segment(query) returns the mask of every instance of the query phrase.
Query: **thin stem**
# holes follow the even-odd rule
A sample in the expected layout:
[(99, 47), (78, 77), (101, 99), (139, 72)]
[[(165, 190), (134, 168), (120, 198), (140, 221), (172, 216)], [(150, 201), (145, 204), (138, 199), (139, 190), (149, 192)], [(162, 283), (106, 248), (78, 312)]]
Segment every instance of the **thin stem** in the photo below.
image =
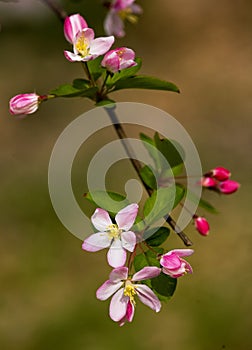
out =
[[(143, 185), (149, 196), (151, 196), (152, 192), (152, 190), (144, 183), (140, 174), (142, 167), (135, 154), (134, 151), (130, 145), (126, 140), (127, 136), (122, 126), (119, 121), (115, 112), (115, 107), (111, 108), (105, 108), (105, 109), (111, 120), (116, 132), (118, 136), (121, 140), (123, 146), (130, 160), (140, 179)], [(180, 238), (186, 246), (190, 246), (193, 244), (192, 242), (183, 231), (179, 228), (174, 220), (171, 216), (167, 216), (166, 218), (165, 216), (166, 221)]]
[(61, 5), (57, 4), (52, 0), (40, 0), (44, 3), (54, 12), (59, 19), (60, 21), (64, 23), (65, 18), (67, 17), (67, 13), (63, 8)]
[(82, 67), (83, 67), (86, 74), (92, 85), (93, 86), (95, 86), (95, 81), (94, 81), (92, 76), (89, 70), (87, 62), (82, 62)]

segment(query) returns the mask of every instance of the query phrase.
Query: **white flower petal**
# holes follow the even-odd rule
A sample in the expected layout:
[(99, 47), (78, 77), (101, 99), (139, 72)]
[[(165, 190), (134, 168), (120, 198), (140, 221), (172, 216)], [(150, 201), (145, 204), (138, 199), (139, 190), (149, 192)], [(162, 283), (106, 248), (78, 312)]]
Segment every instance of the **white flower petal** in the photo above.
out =
[(119, 267), (112, 270), (109, 276), (109, 280), (114, 283), (116, 283), (122, 280), (126, 280), (128, 276), (128, 268), (124, 266), (123, 267)]
[(136, 215), (137, 217), (138, 207), (139, 207), (138, 204), (134, 203), (127, 206), (118, 212), (116, 216), (115, 215), (115, 220), (119, 228), (124, 230), (127, 231), (132, 227), (135, 221)]
[(115, 238), (107, 254), (107, 258), (109, 265), (116, 268), (124, 265), (127, 257), (126, 252), (122, 246), (122, 244), (120, 240)]
[(152, 290), (147, 286), (142, 284), (135, 284), (135, 286), (137, 293), (138, 297), (142, 303), (143, 303), (149, 307), (153, 310), (157, 312), (159, 312), (161, 308), (161, 304), (159, 300)]
[(108, 51), (113, 44), (114, 42), (114, 36), (111, 36), (107, 37), (100, 37), (95, 39), (90, 42), (90, 56), (91, 54), (94, 58), (104, 54)]
[(136, 244), (136, 236), (134, 232), (129, 231), (127, 232), (123, 232), (121, 235), (121, 237), (122, 247), (127, 250), (131, 252), (133, 252), (134, 249)]
[(129, 298), (130, 297), (125, 296), (124, 293), (124, 288), (122, 288), (114, 294), (112, 298), (110, 303), (109, 314), (112, 320), (117, 322), (121, 320), (126, 314), (127, 310), (127, 305)]
[(108, 226), (112, 225), (112, 222), (110, 217), (107, 211), (103, 209), (99, 208), (97, 208), (91, 218), (91, 221), (95, 228), (99, 231), (106, 231), (108, 227)]
[(98, 289), (96, 292), (96, 295), (97, 299), (101, 300), (105, 300), (109, 298), (111, 296), (122, 286), (123, 282), (119, 281), (121, 282), (114, 283), (109, 280), (108, 280), (102, 284)]
[(156, 277), (161, 273), (161, 269), (157, 267), (151, 266), (147, 266), (142, 269), (134, 274), (132, 278), (132, 281), (139, 281), (147, 279)]
[(94, 234), (93, 234), (86, 238), (83, 243), (82, 245), (82, 249), (91, 252), (95, 252), (100, 250), (104, 248), (106, 248), (110, 246), (111, 240), (108, 236), (106, 232), (99, 232)]
[(73, 53), (69, 51), (66, 51), (65, 49), (64, 54), (67, 60), (69, 60), (71, 62), (82, 61), (82, 57), (79, 55), (75, 53)]

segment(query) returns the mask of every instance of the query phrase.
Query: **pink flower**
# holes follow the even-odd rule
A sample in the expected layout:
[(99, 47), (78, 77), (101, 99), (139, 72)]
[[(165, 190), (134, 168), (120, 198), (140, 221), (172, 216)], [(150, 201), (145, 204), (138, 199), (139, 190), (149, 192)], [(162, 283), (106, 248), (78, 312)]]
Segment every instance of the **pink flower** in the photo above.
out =
[(73, 44), (76, 35), (84, 29), (88, 27), (88, 26), (85, 20), (82, 16), (78, 14), (74, 14), (66, 18), (64, 22), (64, 33), (66, 40)]
[(148, 306), (154, 311), (159, 312), (161, 308), (161, 304), (158, 298), (150, 288), (144, 284), (137, 284), (135, 282), (156, 277), (161, 273), (161, 269), (157, 267), (152, 266), (146, 267), (135, 273), (131, 279), (128, 275), (128, 267), (120, 267), (115, 269), (111, 272), (108, 280), (97, 290), (96, 295), (99, 300), (106, 300), (113, 295), (110, 304), (109, 314), (112, 320), (119, 323), (121, 327), (126, 322), (132, 322), (134, 314), (136, 302), (135, 301), (135, 295), (139, 298), (141, 302)]
[(200, 234), (204, 236), (207, 236), (209, 233), (210, 227), (208, 222), (204, 217), (200, 217), (195, 215), (194, 217), (194, 221), (195, 227)]
[(94, 252), (109, 247), (107, 257), (109, 265), (113, 267), (119, 267), (124, 265), (127, 257), (126, 250), (131, 252), (134, 250), (136, 243), (136, 238), (135, 233), (128, 230), (133, 226), (138, 210), (138, 204), (131, 204), (119, 211), (115, 217), (116, 224), (113, 224), (107, 211), (100, 208), (96, 209), (91, 219), (94, 226), (99, 232), (90, 235), (83, 243), (82, 248), (87, 251)]
[(192, 273), (192, 270), (193, 271), (191, 266), (188, 262), (181, 258), (182, 257), (191, 255), (194, 251), (191, 249), (175, 249), (161, 256), (160, 263), (162, 267), (163, 265), (162, 272), (174, 278), (177, 278), (187, 273)]
[(114, 42), (114, 37), (112, 36), (106, 37), (94, 38), (94, 33), (93, 29), (89, 28), (85, 28), (81, 30), (83, 31), (78, 32), (73, 40), (73, 52), (68, 51), (64, 51), (65, 56), (68, 60), (72, 62), (77, 61), (87, 61), (92, 60), (101, 55), (105, 54), (110, 48)]
[(220, 182), (219, 187), (220, 192), (224, 194), (231, 194), (235, 192), (239, 189), (240, 185), (238, 182), (231, 180), (225, 180), (227, 181)]
[(224, 181), (230, 178), (231, 174), (231, 173), (228, 169), (221, 167), (215, 167), (217, 168), (212, 169), (211, 173), (214, 178), (219, 181)]
[(25, 116), (25, 115), (34, 113), (38, 108), (41, 99), (40, 96), (35, 93), (28, 93), (24, 94), (21, 94), (17, 95), (10, 99), (9, 103), (10, 113), (14, 115)]
[(142, 13), (142, 9), (138, 4), (134, 4), (135, 0), (113, 0), (108, 13), (105, 19), (104, 26), (105, 32), (109, 35), (114, 35), (117, 37), (122, 37), (125, 35), (124, 26), (124, 21), (127, 20), (132, 23), (137, 23), (137, 16), (135, 15), (139, 15)]
[(213, 187), (212, 188), (216, 186), (217, 184), (216, 180), (211, 177), (205, 176), (203, 178), (202, 176), (201, 182), (201, 186), (209, 188)]
[(118, 48), (110, 51), (106, 53), (101, 63), (102, 66), (106, 68), (109, 72), (115, 73), (121, 70), (134, 66), (138, 64), (134, 61), (135, 57), (135, 52), (131, 49), (124, 47), (120, 48)]

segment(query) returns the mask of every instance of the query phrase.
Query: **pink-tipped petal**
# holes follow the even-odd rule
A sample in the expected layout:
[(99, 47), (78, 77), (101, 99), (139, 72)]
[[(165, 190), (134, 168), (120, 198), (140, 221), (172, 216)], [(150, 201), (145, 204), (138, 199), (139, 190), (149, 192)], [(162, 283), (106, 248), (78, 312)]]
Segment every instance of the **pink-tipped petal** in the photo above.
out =
[(180, 268), (181, 264), (181, 259), (174, 253), (169, 253), (171, 254), (166, 254), (162, 256), (160, 260), (160, 264), (164, 267), (170, 270), (174, 270)]
[(110, 297), (122, 286), (123, 282), (120, 281), (116, 283), (114, 283), (109, 280), (108, 280), (102, 284), (98, 289), (96, 292), (96, 295), (97, 299), (102, 300), (106, 300)]
[(147, 279), (156, 277), (160, 274), (161, 270), (160, 268), (152, 266), (147, 266), (142, 269), (134, 274), (132, 278), (132, 281), (139, 281)]
[(103, 231), (107, 230), (109, 226), (113, 224), (111, 219), (107, 211), (101, 208), (97, 208), (91, 218), (91, 221), (95, 228), (99, 231)]
[(90, 42), (90, 55), (92, 55), (94, 59), (95, 58), (106, 53), (114, 43), (114, 36), (111, 36), (107, 37), (100, 37), (95, 39)]
[(143, 303), (149, 307), (153, 310), (157, 312), (159, 312), (161, 308), (161, 304), (159, 300), (152, 290), (147, 286), (142, 284), (136, 284), (135, 287), (136, 288), (138, 297), (142, 303)]
[(10, 113), (14, 115), (18, 115), (21, 116), (34, 113), (38, 108), (40, 96), (35, 93), (27, 93), (25, 94), (20, 94), (15, 96), (10, 99), (9, 103)]
[(223, 194), (231, 194), (235, 192), (239, 189), (240, 185), (238, 182), (231, 180), (228, 180), (221, 182), (219, 185), (220, 192)]
[(82, 249), (91, 252), (95, 252), (100, 250), (104, 248), (106, 248), (110, 246), (111, 240), (108, 236), (106, 232), (99, 232), (89, 236), (89, 237), (85, 239), (82, 245)]
[(116, 292), (113, 296), (110, 303), (109, 314), (112, 320), (118, 322), (124, 318), (126, 314), (127, 310), (127, 306), (129, 299), (129, 297), (125, 296), (124, 293), (124, 289), (122, 288)]
[(127, 231), (132, 227), (135, 221), (138, 211), (138, 204), (134, 203), (127, 206), (118, 212), (116, 216), (115, 215), (115, 220), (119, 228), (124, 230)]
[(123, 232), (121, 235), (121, 237), (122, 247), (127, 250), (131, 252), (133, 252), (136, 244), (136, 236), (134, 232), (129, 231), (127, 232)]
[(122, 267), (125, 263), (127, 255), (125, 250), (123, 248), (120, 240), (118, 239), (114, 239), (113, 243), (111, 245), (109, 250), (107, 254), (107, 258), (109, 265), (115, 268), (120, 267)]
[(122, 280), (126, 280), (128, 276), (128, 268), (124, 266), (122, 267), (116, 268), (112, 270), (109, 276), (109, 280), (114, 283), (116, 283)]
[(74, 40), (76, 35), (85, 28), (89, 27), (88, 26), (85, 20), (82, 16), (78, 14), (76, 14), (66, 17), (65, 21), (64, 22), (64, 33), (66, 40), (70, 42), (71, 43), (73, 43)]
[(194, 252), (194, 250), (192, 249), (175, 249), (173, 250), (172, 250), (168, 253), (166, 254), (173, 253), (174, 253), (178, 255), (179, 257), (188, 256), (192, 255)]
[(66, 59), (71, 62), (79, 62), (83, 60), (82, 57), (77, 54), (73, 53), (69, 51), (65, 50), (64, 53)]
[(123, 326), (126, 322), (132, 322), (134, 315), (135, 308), (133, 303), (130, 302), (130, 299), (127, 304), (127, 307), (126, 314), (119, 322), (119, 326)]

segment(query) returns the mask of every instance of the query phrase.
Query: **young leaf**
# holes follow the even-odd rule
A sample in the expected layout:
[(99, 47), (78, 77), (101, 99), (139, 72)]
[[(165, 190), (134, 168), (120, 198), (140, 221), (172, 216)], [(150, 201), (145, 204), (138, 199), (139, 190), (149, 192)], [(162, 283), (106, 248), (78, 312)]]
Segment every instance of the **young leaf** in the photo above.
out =
[(152, 279), (151, 282), (153, 289), (159, 294), (169, 299), (174, 293), (176, 288), (177, 283), (177, 279), (175, 278), (173, 278), (165, 274), (161, 273), (160, 275)]
[[(84, 198), (96, 206), (98, 206), (108, 211), (112, 217), (120, 210), (124, 208), (125, 206), (129, 204), (129, 203), (125, 196), (122, 195), (114, 192), (108, 191), (109, 192), (103, 191), (95, 191), (93, 192), (89, 192), (84, 194)], [(96, 199), (99, 203), (95, 202), (94, 198), (97, 198)]]
[(78, 89), (70, 84), (64, 84), (53, 90), (51, 90), (49, 94), (56, 95), (54, 96), (61, 97), (83, 97), (94, 98), (95, 95), (97, 91), (97, 87)]
[(160, 160), (159, 153), (156, 147), (155, 142), (153, 139), (143, 133), (140, 133), (140, 138), (143, 142), (144, 147), (146, 148), (151, 158), (154, 160), (155, 164), (157, 170), (161, 169), (161, 164)]
[(143, 237), (148, 245), (153, 247), (157, 247), (164, 243), (168, 237), (170, 233), (170, 232), (169, 228), (165, 227), (160, 227), (159, 229), (155, 228), (149, 230), (144, 233), (144, 237)]
[(90, 73), (95, 81), (100, 77), (105, 70), (106, 69), (101, 66), (101, 62), (103, 58), (104, 57), (100, 56), (95, 59), (87, 62), (88, 69)]
[(89, 80), (78, 78), (76, 79), (74, 79), (73, 82), (72, 86), (77, 89), (81, 90), (86, 89), (89, 87), (90, 87), (90, 83)]
[(160, 139), (158, 133), (155, 133), (154, 140), (157, 148), (164, 156), (168, 162), (170, 167), (171, 168), (175, 167), (183, 163), (185, 157), (185, 153), (181, 146), (175, 141), (173, 140), (164, 139)]
[(151, 169), (151, 167), (147, 165), (140, 169), (140, 174), (142, 179), (145, 183), (146, 185), (152, 189), (156, 189), (157, 188), (156, 179), (154, 174), (154, 170)]
[[(172, 209), (176, 207), (181, 200), (183, 199), (185, 191), (181, 186), (176, 185), (174, 189), (174, 184), (173, 186), (163, 188), (159, 188), (158, 190), (153, 192), (151, 196), (146, 201), (144, 206), (144, 210), (145, 222), (149, 225), (155, 222), (161, 218), (168, 215)], [(174, 191), (175, 189), (175, 197), (174, 195)]]
[(139, 76), (135, 76), (123, 79), (118, 80), (114, 85), (113, 91), (119, 90), (122, 89), (130, 89), (128, 88), (143, 89), (162, 90), (175, 92), (179, 93), (179, 89), (178, 88), (175, 84), (153, 77), (138, 75)]

